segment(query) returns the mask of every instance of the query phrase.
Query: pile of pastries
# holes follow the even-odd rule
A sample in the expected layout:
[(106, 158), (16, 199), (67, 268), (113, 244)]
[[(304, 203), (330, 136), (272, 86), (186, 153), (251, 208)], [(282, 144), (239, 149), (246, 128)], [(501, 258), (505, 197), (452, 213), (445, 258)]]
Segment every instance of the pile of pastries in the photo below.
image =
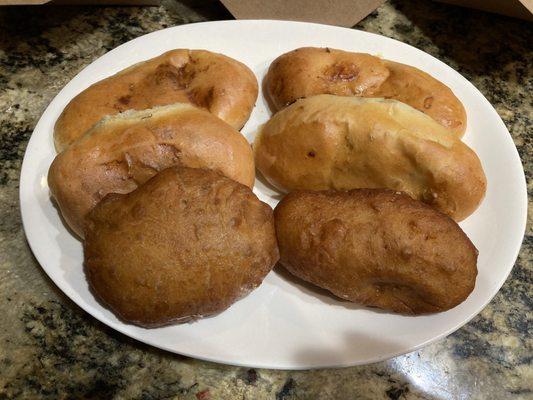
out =
[[(456, 222), (470, 216), (483, 200), (487, 183), (479, 158), (461, 139), (467, 125), (465, 108), (446, 85), (416, 68), (370, 55), (325, 48), (299, 48), (274, 59), (262, 84), (274, 116), (258, 131), (252, 149), (240, 131), (250, 116), (258, 95), (258, 81), (250, 69), (232, 58), (208, 51), (177, 49), (130, 67), (85, 89), (68, 104), (55, 124), (54, 141), (58, 154), (49, 168), (48, 181), (51, 193), (68, 227), (84, 241), (84, 269), (93, 294), (123, 321), (149, 327), (185, 322), (220, 313), (259, 285), (278, 261), (293, 275), (327, 290), (341, 299), (404, 314), (419, 314), (449, 310), (465, 300), (474, 288), (477, 272), (477, 250)], [(284, 196), (275, 209), (260, 201), (252, 191), (256, 170)]]

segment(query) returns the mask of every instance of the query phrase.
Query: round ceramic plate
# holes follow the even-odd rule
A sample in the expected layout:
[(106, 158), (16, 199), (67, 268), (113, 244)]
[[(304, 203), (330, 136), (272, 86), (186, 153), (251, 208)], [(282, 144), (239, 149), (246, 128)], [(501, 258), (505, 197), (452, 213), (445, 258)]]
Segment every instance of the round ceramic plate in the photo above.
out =
[[(413, 47), (391, 39), (361, 31), (308, 23), (248, 20), (200, 23), (175, 27), (145, 35), (120, 46), (89, 65), (64, 87), (44, 112), (33, 133), (24, 158), (20, 186), (20, 197), (23, 222), (29, 244), (42, 267), (59, 288), (83, 309), (102, 322), (129, 336), (159, 348), (202, 359), (243, 366), (292, 369), (363, 364), (374, 362), (414, 350), (453, 332), (481, 311), (502, 286), (516, 259), (525, 229), (527, 198), (524, 174), (517, 151), (506, 128), (495, 110), (477, 89), (458, 73), (437, 59)], [(55, 155), (52, 136), (54, 123), (67, 103), (88, 86), (133, 64), (175, 48), (205, 49), (225, 54), (247, 64), (261, 81), (270, 63), (282, 53), (303, 46), (329, 47), (372, 54), (415, 66), (429, 73), (449, 86), (464, 104), (468, 114), (468, 128), (464, 140), (480, 156), (488, 181), (487, 194), (480, 208), (461, 225), (479, 251), (478, 274), (475, 289), (465, 302), (448, 312), (416, 317), (396, 315), (340, 301), (324, 292), (298, 282), (282, 271), (272, 271), (260, 287), (220, 315), (191, 323), (155, 329), (145, 329), (119, 321), (112, 312), (100, 305), (89, 291), (82, 267), (82, 245), (65, 227), (51, 201), (47, 181), (47, 170)], [(268, 120), (270, 113), (261, 93), (252, 115), (242, 132), (252, 142), (258, 126)], [(257, 180), (254, 192), (274, 208), (277, 202), (274, 192)]]

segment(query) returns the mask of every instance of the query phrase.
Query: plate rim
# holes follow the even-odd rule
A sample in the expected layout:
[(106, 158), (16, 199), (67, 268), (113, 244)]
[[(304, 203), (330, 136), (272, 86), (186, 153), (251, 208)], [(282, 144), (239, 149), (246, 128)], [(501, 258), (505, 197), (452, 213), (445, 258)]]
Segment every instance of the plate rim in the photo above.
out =
[[(414, 46), (386, 36), (362, 30), (308, 22), (267, 19), (263, 20), (233, 20), (205, 21), (178, 25), (158, 30), (139, 36), (121, 44), (93, 60), (71, 78), (52, 99), (39, 118), (27, 144), (22, 162), (19, 183), (19, 202), (22, 224), (27, 243), (40, 266), (56, 287), (60, 289), (69, 299), (85, 312), (105, 325), (132, 339), (169, 352), (205, 361), (241, 367), (264, 368), (282, 370), (307, 370), (323, 368), (338, 368), (376, 363), (419, 350), (421, 348), (445, 338), (468, 323), (476, 316), (490, 303), (509, 277), (515, 265), (523, 242), (527, 224), (528, 204), (527, 183), (522, 161), (519, 152), (507, 127), (488, 99), (467, 79), (460, 73), (434, 56)], [(43, 118), (72, 81), (101, 58), (127, 45), (131, 46), (134, 41), (146, 40), (146, 36), (155, 35), (162, 31), (171, 31), (186, 28), (192, 25), (223, 25), (227, 24), (240, 25), (260, 24), (267, 25), (272, 23), (290, 25), (315, 25), (341, 31), (347, 31), (379, 38), (379, 40), (391, 41), (396, 46), (412, 48), (454, 72), (456, 77), (472, 91), (492, 110), (507, 133), (507, 139), (511, 141), (513, 152), (513, 156), (520, 166), (521, 181), (519, 185), (521, 193), (520, 207), (522, 212), (521, 228), (519, 234), (520, 240), (517, 240), (513, 250), (507, 252), (507, 257), (513, 261), (504, 278), (497, 284), (497, 288), (478, 310), (470, 315), (461, 323), (446, 330), (435, 336), (405, 350), (394, 352), (386, 352), (380, 356), (364, 360), (306, 366), (284, 365), (274, 365), (262, 363), (254, 363), (238, 360), (231, 361), (202, 356), (184, 351), (178, 351), (150, 339), (136, 337), (126, 331), (127, 324), (120, 322), (108, 321), (104, 315), (99, 316), (92, 313), (85, 301), (78, 302), (73, 299), (70, 286), (59, 283), (54, 279), (52, 271), (46, 264), (40, 251), (34, 245), (39, 239), (34, 237), (33, 231), (29, 229), (28, 210), (24, 200), (32, 196), (30, 180), (32, 174), (28, 167), (32, 146), (32, 140), (35, 146), (34, 134), (43, 122)]]

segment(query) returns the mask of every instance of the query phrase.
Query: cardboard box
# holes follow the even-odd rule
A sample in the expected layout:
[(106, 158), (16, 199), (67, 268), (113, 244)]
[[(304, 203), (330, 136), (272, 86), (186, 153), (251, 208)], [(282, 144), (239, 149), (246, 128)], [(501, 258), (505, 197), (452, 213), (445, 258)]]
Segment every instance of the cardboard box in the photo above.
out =
[(54, 5), (120, 5), (139, 5), (137, 6), (146, 5), (159, 5), (161, 0), (0, 0), (0, 6), (11, 5), (41, 5), (45, 4)]
[[(220, 0), (236, 19), (278, 19), (315, 22), (349, 27), (354, 25), (380, 6), (386, 0)], [(484, 10), (533, 21), (533, 0), (435, 0), (440, 2)], [(159, 5), (162, 0), (0, 0), (0, 5), (39, 5), (43, 4), (62, 5), (96, 4), (101, 5)]]
[(236, 19), (278, 19), (300, 21), (314, 22), (349, 27), (354, 25), (380, 6), (386, 0), (274, 0), (220, 0), (224, 5), (232, 14)]
[[(316, 22), (349, 27), (354, 25), (380, 6), (385, 0), (261, 0), (220, 0), (236, 19), (278, 19)], [(533, 0), (436, 0), (442, 2), (469, 7), (525, 19), (533, 20)]]

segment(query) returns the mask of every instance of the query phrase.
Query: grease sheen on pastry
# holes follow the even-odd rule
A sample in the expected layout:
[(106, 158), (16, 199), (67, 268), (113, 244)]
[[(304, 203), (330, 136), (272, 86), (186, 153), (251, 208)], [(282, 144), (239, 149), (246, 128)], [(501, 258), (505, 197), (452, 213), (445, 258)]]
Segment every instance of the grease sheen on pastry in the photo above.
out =
[(466, 299), (474, 288), (477, 274), (477, 250), (456, 222), (441, 212), (402, 193), (381, 189), (359, 189), (348, 191), (295, 191), (283, 198), (274, 211), (277, 235), (282, 265), (293, 274), (304, 280), (326, 289), (343, 299), (400, 313), (417, 314), (444, 311), (454, 307)]
[(258, 286), (279, 259), (272, 209), (257, 199), (249, 187), (236, 182), (214, 171), (181, 167), (172, 167), (161, 172), (129, 194), (109, 194), (89, 214), (84, 247), (85, 266), (88, 281), (94, 293), (125, 321), (148, 327), (188, 321), (221, 312)]

